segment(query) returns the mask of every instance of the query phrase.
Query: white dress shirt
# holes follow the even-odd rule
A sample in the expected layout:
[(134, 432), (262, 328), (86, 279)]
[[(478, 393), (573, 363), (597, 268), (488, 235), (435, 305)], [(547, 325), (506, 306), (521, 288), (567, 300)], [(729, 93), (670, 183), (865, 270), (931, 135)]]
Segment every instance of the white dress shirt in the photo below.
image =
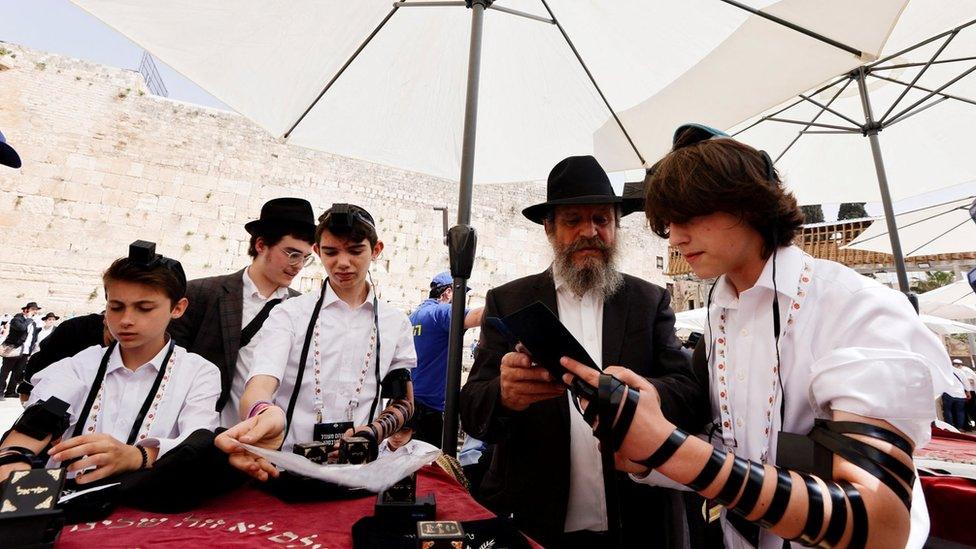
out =
[(965, 390), (971, 392), (976, 391), (976, 373), (971, 369), (964, 366), (953, 367), (957, 373), (961, 375)]
[[(357, 400), (352, 420), (356, 426), (367, 425), (371, 406), (378, 389), (375, 379), (375, 358), (370, 360), (361, 394), (355, 396), (374, 324), (372, 288), (363, 304), (353, 308), (340, 299), (328, 285), (318, 320), (320, 327), (321, 378), (323, 422), (346, 421), (346, 408), (351, 399)], [(321, 291), (314, 291), (288, 300), (275, 308), (252, 342), (253, 354), (240, 356), (239, 361), (249, 361), (249, 378), (260, 375), (271, 375), (281, 383), (274, 398), (276, 404), (286, 410), (294, 388), (304, 340), (314, 308)], [(380, 300), (378, 304), (380, 355), (380, 380), (392, 369), (415, 367), (417, 360), (413, 342), (412, 326), (404, 313)], [(294, 443), (311, 441), (316, 417), (314, 394), (315, 379), (313, 364), (314, 343), (309, 348), (307, 363), (292, 423), (283, 445), (284, 451), (289, 451)], [(374, 414), (374, 420), (385, 406), (379, 401)]]
[[(910, 437), (917, 448), (930, 440), (930, 423), (936, 417), (935, 400), (952, 382), (948, 356), (940, 341), (921, 321), (904, 295), (837, 263), (811, 258), (812, 275), (801, 309), (795, 311), (792, 332), (780, 339), (781, 372), (786, 394), (785, 426), (780, 425), (780, 396), (775, 399), (769, 448), (769, 463), (775, 464), (777, 433), (782, 429), (791, 433), (808, 434), (816, 418), (829, 419), (833, 411), (843, 411), (886, 421)], [(771, 258), (754, 286), (738, 295), (724, 275), (716, 284), (710, 308), (710, 324), (715, 328), (724, 308), (726, 317), (728, 385), (737, 456), (758, 461), (764, 448), (765, 406), (773, 381), (772, 365), (776, 364), (772, 314), (773, 283)], [(777, 289), (784, 328), (797, 290), (805, 254), (792, 245), (777, 251)], [(929, 524), (924, 496), (916, 479), (911, 510), (911, 531), (908, 547), (922, 547), (927, 536)], [(713, 344), (709, 352), (711, 375), (711, 400), (714, 418), (718, 422), (719, 397)], [(750, 547), (722, 517), (726, 547)], [(783, 540), (763, 530), (759, 544), (762, 549), (780, 549)], [(721, 435), (714, 436), (713, 444), (723, 447)], [(713, 341), (710, 327), (705, 333), (706, 341)]]
[[(249, 374), (246, 364), (252, 363), (250, 359), (253, 352), (254, 341), (257, 339), (255, 334), (250, 343), (238, 351), (238, 359), (235, 365), (235, 372), (231, 382), (229, 398), (221, 412), (220, 421), (221, 426), (229, 428), (241, 421), (239, 410), (240, 402)], [(267, 302), (272, 299), (286, 300), (291, 296), (287, 287), (278, 287), (271, 295), (266, 297), (262, 295), (250, 276), (249, 277), (249, 267), (244, 270), (243, 277), (242, 323), (241, 330), (254, 319)], [(242, 360), (242, 355), (248, 355), (248, 360)]]
[[(602, 463), (597, 440), (591, 428), (577, 411), (571, 394), (567, 392), (570, 409), (570, 475), (568, 503), (564, 527), (565, 532), (585, 530), (604, 531), (608, 529)], [(591, 290), (578, 297), (563, 280), (554, 273), (559, 320), (581, 344), (594, 362), (602, 368), (603, 296)]]
[[(216, 429), (219, 419), (214, 407), (221, 391), (219, 370), (204, 358), (176, 345), (170, 379), (163, 390), (159, 405), (148, 432), (148, 437), (136, 444), (147, 447), (159, 447), (159, 458), (197, 429)], [(151, 389), (169, 347), (168, 343), (154, 358), (134, 371), (124, 367), (118, 345), (110, 356), (103, 382), (102, 409), (96, 424), (96, 432), (105, 433), (124, 443), (127, 439), (138, 414)], [(30, 395), (29, 404), (53, 396), (69, 403), (70, 424), (62, 439), (66, 440), (71, 437), (106, 349), (96, 344), (71, 357), (61, 360), (42, 370), (31, 378), (34, 388)]]

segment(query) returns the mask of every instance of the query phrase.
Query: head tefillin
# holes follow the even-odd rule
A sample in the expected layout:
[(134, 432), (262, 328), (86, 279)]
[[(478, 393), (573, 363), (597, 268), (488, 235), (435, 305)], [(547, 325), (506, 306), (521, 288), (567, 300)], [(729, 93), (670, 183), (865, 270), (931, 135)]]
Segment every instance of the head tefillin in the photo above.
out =
[(323, 214), (322, 221), (328, 229), (334, 233), (336, 229), (340, 232), (347, 232), (351, 230), (357, 220), (362, 222), (375, 229), (375, 223), (371, 215), (364, 209), (356, 205), (344, 203), (335, 203)]
[(129, 262), (135, 265), (140, 266), (148, 270), (158, 267), (164, 268), (172, 273), (176, 278), (182, 289), (182, 294), (185, 295), (187, 284), (186, 276), (184, 271), (180, 262), (174, 259), (156, 253), (155, 248), (155, 243), (142, 240), (136, 240), (130, 244), (128, 258)]

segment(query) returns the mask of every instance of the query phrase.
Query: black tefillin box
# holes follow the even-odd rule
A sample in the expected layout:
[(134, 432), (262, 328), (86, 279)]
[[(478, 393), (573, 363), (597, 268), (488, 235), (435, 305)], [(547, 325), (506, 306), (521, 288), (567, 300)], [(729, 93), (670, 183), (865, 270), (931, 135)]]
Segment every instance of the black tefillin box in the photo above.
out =
[(433, 493), (429, 493), (419, 498), (416, 495), (416, 472), (402, 479), (382, 493), (378, 494), (373, 514), (378, 518), (384, 518), (392, 520), (410, 522), (435, 520), (436, 514), (436, 505)]
[(52, 547), (64, 524), (63, 512), (56, 508), (65, 480), (65, 469), (37, 469), (13, 472), (5, 483), (0, 484), (0, 547)]

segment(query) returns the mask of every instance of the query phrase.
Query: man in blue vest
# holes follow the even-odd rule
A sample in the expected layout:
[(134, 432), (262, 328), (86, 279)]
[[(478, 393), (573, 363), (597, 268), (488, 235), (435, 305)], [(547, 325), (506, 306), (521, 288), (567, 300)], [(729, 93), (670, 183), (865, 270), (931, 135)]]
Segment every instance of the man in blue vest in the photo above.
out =
[[(453, 280), (449, 272), (442, 272), (431, 280), (429, 297), (409, 317), (414, 330), (414, 342), (418, 359), (417, 367), (413, 371), (414, 399), (415, 406), (414, 419), (415, 427), (414, 438), (439, 446), (442, 438), (449, 336), (452, 312)], [(483, 308), (465, 309), (464, 328), (478, 327), (481, 323)]]

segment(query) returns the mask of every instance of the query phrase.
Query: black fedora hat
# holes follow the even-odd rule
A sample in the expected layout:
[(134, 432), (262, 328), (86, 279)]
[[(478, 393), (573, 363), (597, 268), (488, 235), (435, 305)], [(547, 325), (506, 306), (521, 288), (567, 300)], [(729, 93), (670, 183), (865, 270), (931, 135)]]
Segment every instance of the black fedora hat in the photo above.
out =
[(259, 219), (248, 222), (245, 226), (245, 230), (252, 235), (262, 232), (262, 229), (268, 226), (285, 226), (298, 228), (314, 235), (316, 224), (312, 206), (307, 200), (291, 197), (283, 197), (270, 200), (262, 206)]
[(41, 307), (35, 302), (32, 301), (27, 303), (23, 308), (22, 306), (22, 310), (28, 310), (30, 309), (41, 310)]
[(48, 319), (59, 320), (60, 317), (59, 317), (52, 312), (48, 312), (41, 320), (44, 321), (48, 320)]
[(608, 175), (592, 155), (569, 157), (559, 162), (551, 171), (548, 178), (546, 202), (527, 207), (522, 212), (524, 216), (535, 223), (542, 224), (552, 206), (582, 204), (621, 204), (622, 215), (626, 215), (640, 209), (640, 201), (633, 198), (626, 199), (615, 194)]

